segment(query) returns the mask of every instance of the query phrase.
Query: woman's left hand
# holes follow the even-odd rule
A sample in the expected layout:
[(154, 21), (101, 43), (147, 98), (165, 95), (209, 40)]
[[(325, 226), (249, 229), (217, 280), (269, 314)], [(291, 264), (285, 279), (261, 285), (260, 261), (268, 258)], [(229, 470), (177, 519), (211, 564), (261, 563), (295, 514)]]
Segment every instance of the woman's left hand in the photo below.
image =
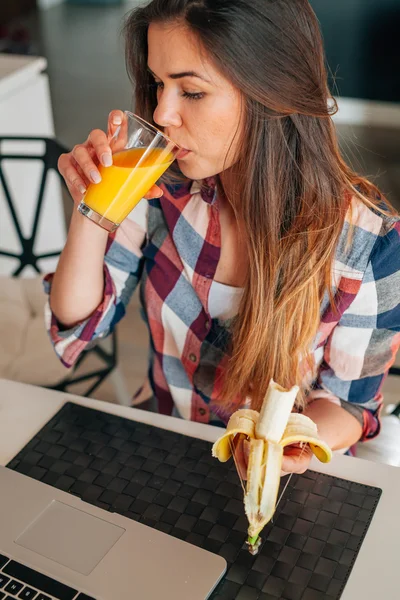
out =
[(310, 446), (306, 443), (302, 448), (301, 444), (295, 444), (284, 447), (284, 454), (282, 463), (281, 476), (284, 476), (292, 473), (303, 474), (309, 467), (310, 462), (313, 455)]
[[(313, 454), (308, 444), (307, 444), (302, 447), (301, 444), (293, 444), (284, 448), (284, 454), (282, 464), (281, 477), (293, 473), (302, 474), (308, 469)], [(243, 480), (247, 480), (247, 472), (250, 443), (246, 440), (241, 440), (235, 443), (234, 439), (235, 456), (235, 460), (239, 475)]]

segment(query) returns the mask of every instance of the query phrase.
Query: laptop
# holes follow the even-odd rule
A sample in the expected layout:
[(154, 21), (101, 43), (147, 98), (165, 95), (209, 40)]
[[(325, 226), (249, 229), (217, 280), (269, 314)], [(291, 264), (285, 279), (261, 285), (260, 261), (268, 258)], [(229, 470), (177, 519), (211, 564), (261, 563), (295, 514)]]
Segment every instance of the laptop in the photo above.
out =
[(88, 504), (76, 497), (9, 469), (0, 466), (0, 600), (20, 599), (31, 600), (202, 600), (208, 598), (226, 570), (226, 561), (219, 556), (137, 522)]

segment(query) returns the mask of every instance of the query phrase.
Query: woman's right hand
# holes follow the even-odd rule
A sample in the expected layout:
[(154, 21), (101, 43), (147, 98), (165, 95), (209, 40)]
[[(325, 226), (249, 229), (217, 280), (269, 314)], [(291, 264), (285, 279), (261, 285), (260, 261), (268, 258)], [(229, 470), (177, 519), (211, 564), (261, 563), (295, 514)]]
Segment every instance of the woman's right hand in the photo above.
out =
[[(98, 168), (100, 164), (105, 167), (112, 166), (112, 152), (109, 144), (110, 140), (119, 126), (121, 126), (126, 118), (124, 112), (119, 110), (114, 110), (109, 114), (107, 135), (104, 131), (98, 129), (92, 130), (84, 143), (75, 145), (71, 152), (67, 153), (61, 155), (58, 161), (58, 168), (60, 173), (64, 179), (75, 204), (78, 205), (82, 199), (87, 189), (90, 184), (98, 184), (101, 180), (101, 175)], [(148, 199), (159, 197), (164, 193), (158, 186), (154, 185), (145, 196)]]

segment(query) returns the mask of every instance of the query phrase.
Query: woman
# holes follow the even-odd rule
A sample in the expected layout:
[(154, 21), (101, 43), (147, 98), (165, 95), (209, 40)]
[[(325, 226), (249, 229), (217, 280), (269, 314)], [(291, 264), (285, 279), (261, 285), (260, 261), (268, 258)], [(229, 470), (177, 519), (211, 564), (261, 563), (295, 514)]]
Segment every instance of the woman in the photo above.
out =
[[(68, 367), (92, 340), (107, 335), (120, 320), (138, 282), (151, 345), (149, 379), (161, 413), (170, 414), (173, 410), (186, 419), (223, 424), (240, 405), (260, 406), (271, 376), (285, 388), (300, 382), (299, 407), (317, 423), (320, 436), (336, 450), (378, 435), (382, 383), (400, 344), (400, 292), (398, 282), (400, 267), (400, 222), (372, 184), (354, 173), (341, 158), (331, 117), (337, 108), (328, 90), (323, 48), (317, 20), (307, 0), (154, 0), (146, 7), (133, 10), (127, 19), (125, 29), (128, 69), (136, 88), (136, 112), (159, 127), (186, 150), (177, 160), (176, 181), (153, 188), (148, 196), (112, 236), (74, 211), (67, 241), (55, 275), (47, 277), (51, 310), (47, 311), (48, 324), (56, 352)], [(76, 204), (89, 184), (99, 182), (98, 164), (110, 165), (112, 161), (108, 139), (124, 117), (121, 111), (111, 112), (108, 135), (98, 129), (58, 162)], [(289, 447), (283, 466), (284, 472), (303, 472), (308, 466), (311, 454)]]

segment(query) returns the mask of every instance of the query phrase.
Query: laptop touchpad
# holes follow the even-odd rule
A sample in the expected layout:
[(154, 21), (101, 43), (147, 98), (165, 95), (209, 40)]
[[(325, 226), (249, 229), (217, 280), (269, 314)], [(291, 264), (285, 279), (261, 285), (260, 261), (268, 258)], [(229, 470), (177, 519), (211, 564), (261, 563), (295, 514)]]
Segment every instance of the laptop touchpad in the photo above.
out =
[(94, 568), (113, 546), (125, 531), (123, 528), (63, 503), (53, 500), (49, 506), (17, 537), (15, 543), (84, 575), (89, 575)]

